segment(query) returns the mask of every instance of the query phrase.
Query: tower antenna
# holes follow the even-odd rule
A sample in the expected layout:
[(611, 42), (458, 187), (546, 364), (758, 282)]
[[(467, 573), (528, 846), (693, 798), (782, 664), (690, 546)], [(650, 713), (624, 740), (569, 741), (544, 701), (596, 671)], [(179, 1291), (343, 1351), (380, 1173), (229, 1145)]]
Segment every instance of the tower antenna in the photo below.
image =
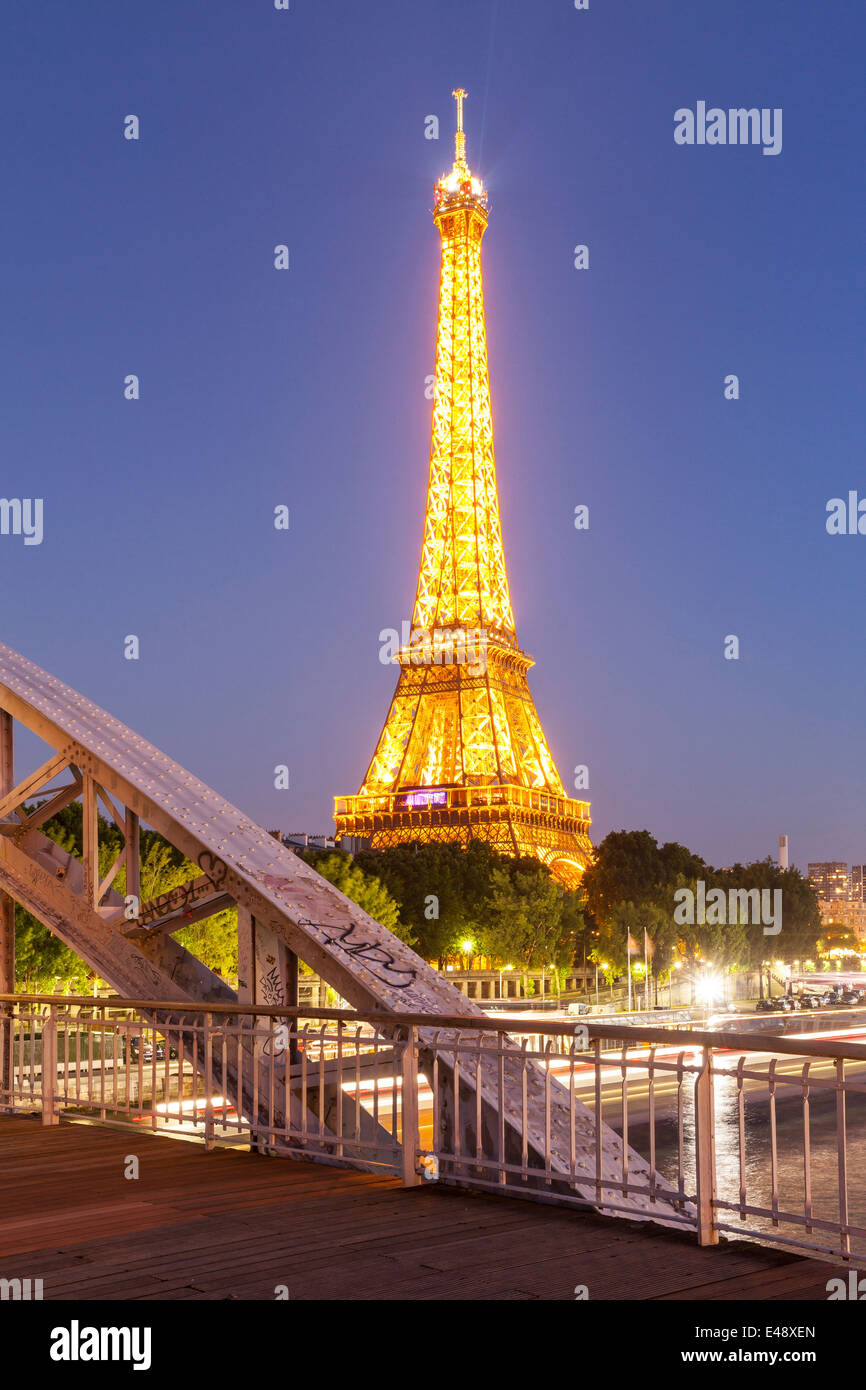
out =
[(467, 93), (464, 89), (460, 88), (451, 92), (457, 103), (457, 128), (455, 136), (455, 164), (465, 166), (466, 162), (465, 149), (466, 151), (465, 136), (463, 125), (463, 101), (467, 97)]

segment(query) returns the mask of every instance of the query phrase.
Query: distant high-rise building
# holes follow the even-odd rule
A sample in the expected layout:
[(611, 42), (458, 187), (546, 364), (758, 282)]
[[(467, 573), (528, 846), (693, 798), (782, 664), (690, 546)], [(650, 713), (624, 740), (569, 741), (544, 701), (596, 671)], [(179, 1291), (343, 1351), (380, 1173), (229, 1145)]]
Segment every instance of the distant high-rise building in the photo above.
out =
[(778, 841), (778, 862), (781, 870), (787, 870), (789, 866), (788, 849), (788, 835), (780, 835)]
[(866, 901), (866, 893), (863, 892), (866, 887), (866, 865), (851, 865), (851, 874), (850, 893), (851, 899), (858, 902), (862, 902)]
[(820, 901), (831, 902), (847, 900), (851, 897), (851, 883), (847, 863), (837, 862), (808, 863), (809, 878), (815, 887)]

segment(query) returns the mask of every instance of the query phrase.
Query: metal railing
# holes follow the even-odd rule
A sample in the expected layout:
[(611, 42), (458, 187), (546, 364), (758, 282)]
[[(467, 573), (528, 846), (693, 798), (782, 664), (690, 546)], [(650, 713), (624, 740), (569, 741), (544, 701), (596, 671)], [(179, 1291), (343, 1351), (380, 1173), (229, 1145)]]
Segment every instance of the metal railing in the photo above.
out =
[[(395, 1174), (408, 1186), (433, 1180), (564, 1205), (637, 1215), (694, 1230), (701, 1244), (714, 1244), (722, 1234), (745, 1236), (838, 1259), (866, 1256), (866, 1045), (815, 1038), (598, 1023), (532, 1020), (532, 1036), (515, 1042), (512, 1021), (211, 1004), (0, 995), (0, 1112), (41, 1112), (43, 1124), (56, 1124), (62, 1114), (85, 1121), (136, 1126), (216, 1144), (248, 1145), (263, 1151)], [(621, 1138), (612, 1163), (611, 1129)]]
[[(527, 789), (513, 784), (496, 784), (474, 787), (420, 788), (411, 793), (371, 793), (335, 797), (335, 814), (342, 817), (400, 813), (408, 810), (421, 811), (431, 810), (488, 808), (497, 806), (521, 808), (528, 811), (542, 812), (590, 824), (590, 802), (563, 797), (552, 792)], [(426, 794), (431, 800), (414, 802), (409, 797), (422, 797)]]
[(0, 996), (0, 1110), (41, 1110), (43, 1124), (56, 1124), (62, 1114), (103, 1123), (136, 1125), (157, 1132), (202, 1139), (207, 1147), (219, 1144), (249, 1145), (277, 1152), (285, 1148), (309, 1157), (402, 1172), (401, 1108), (380, 1103), (381, 1096), (400, 1095), (406, 1048), (401, 1038), (389, 1038), (352, 1015), (308, 1009), (285, 1011), (230, 1005), (199, 1006), (151, 1001), (64, 999), (33, 995), (10, 1004), (10, 996)]

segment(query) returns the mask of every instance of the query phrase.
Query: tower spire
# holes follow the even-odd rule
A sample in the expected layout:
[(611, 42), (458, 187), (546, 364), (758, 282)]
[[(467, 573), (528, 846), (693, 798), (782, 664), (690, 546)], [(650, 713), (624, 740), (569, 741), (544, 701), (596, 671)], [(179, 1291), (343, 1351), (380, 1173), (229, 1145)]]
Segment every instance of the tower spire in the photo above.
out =
[(461, 87), (451, 92), (457, 103), (457, 127), (455, 135), (455, 169), (462, 171), (466, 170), (466, 139), (463, 127), (463, 102), (468, 93)]

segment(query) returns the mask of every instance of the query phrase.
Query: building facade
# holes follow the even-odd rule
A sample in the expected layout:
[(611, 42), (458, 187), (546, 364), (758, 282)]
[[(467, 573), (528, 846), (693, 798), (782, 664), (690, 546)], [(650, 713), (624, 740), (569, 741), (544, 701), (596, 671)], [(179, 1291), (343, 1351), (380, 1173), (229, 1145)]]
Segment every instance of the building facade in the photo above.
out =
[(847, 863), (833, 861), (812, 863), (808, 864), (808, 875), (817, 892), (820, 902), (833, 902), (846, 901), (852, 899), (851, 882)]
[(819, 906), (823, 928), (847, 928), (854, 932), (862, 940), (866, 935), (866, 902), (849, 899), (841, 899), (833, 901), (820, 901)]

